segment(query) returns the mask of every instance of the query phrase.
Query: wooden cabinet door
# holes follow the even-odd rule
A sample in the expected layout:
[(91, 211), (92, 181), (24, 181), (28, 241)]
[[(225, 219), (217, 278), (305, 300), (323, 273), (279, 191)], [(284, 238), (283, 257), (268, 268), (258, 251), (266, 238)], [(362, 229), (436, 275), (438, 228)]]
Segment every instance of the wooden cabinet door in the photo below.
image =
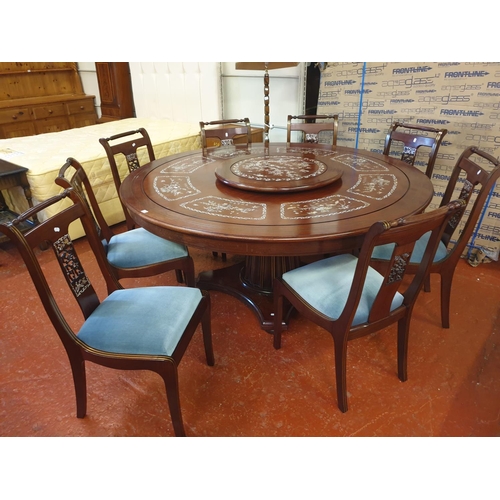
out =
[(35, 134), (35, 130), (31, 120), (31, 111), (29, 107), (12, 107), (14, 108), (0, 109), (0, 138), (5, 138), (20, 137), (26, 135), (31, 135)]
[(35, 128), (33, 122), (29, 121), (23, 122), (17, 122), (5, 124), (0, 125), (0, 138), (3, 139), (33, 135), (35, 135)]
[(133, 98), (131, 81), (129, 64), (125, 62), (96, 62), (96, 71), (98, 79), (99, 89), (101, 101), (101, 115), (100, 122), (112, 121), (135, 116), (135, 112)]
[(57, 116), (55, 117), (47, 118), (34, 121), (35, 125), (36, 134), (39, 134), (53, 132), (58, 132), (63, 130), (67, 130), (72, 127), (70, 127), (69, 121), (67, 116)]
[(69, 129), (70, 126), (65, 107), (63, 102), (54, 102), (38, 106), (33, 106), (32, 111), (32, 116), (34, 120), (36, 134), (39, 134), (52, 132), (56, 132)]
[(79, 128), (85, 126), (92, 125), (96, 125), (96, 113), (78, 113), (80, 114), (70, 115), (69, 120), (71, 128)]
[(96, 124), (97, 118), (95, 111), (94, 102), (93, 98), (87, 98), (66, 103), (66, 106), (69, 117), (69, 121), (71, 128), (77, 128)]

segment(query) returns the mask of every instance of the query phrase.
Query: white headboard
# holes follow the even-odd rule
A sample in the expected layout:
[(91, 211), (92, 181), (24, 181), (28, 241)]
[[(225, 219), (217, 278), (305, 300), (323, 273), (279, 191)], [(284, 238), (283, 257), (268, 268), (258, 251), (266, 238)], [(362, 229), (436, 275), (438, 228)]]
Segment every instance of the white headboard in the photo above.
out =
[(129, 62), (130, 68), (136, 115), (139, 119), (143, 117), (166, 118), (175, 121), (192, 122), (216, 120), (222, 118), (221, 89), (220, 62)]

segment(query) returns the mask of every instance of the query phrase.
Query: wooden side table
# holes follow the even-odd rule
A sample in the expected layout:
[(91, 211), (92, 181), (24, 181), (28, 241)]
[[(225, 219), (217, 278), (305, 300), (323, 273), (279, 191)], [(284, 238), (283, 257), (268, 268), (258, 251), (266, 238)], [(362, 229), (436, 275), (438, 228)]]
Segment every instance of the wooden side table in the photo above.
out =
[[(1, 192), (1, 190), (8, 189), (17, 186), (21, 186), (30, 208), (33, 206), (30, 186), (26, 174), (29, 169), (17, 165), (0, 158), (0, 221), (3, 223), (13, 220), (18, 214), (10, 210), (7, 206), (4, 198)], [(32, 222), (27, 221), (22, 223), (20, 227), (23, 232), (27, 231), (39, 222), (35, 215)], [(1, 235), (0, 238), (0, 243), (8, 240), (7, 236)]]

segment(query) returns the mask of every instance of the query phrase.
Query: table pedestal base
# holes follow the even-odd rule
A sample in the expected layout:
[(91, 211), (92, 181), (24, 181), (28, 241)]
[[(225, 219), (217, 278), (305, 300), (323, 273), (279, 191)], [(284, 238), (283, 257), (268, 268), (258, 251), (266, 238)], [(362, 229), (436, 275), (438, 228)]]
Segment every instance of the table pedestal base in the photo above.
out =
[[(261, 324), (261, 328), (269, 332), (273, 331), (274, 315), (274, 309), (272, 288), (274, 277), (279, 277), (284, 273), (299, 266), (300, 260), (296, 257), (255, 257), (247, 256), (244, 261), (225, 268), (203, 272), (198, 275), (197, 285), (200, 289), (220, 291), (235, 297), (253, 310)], [(284, 325), (285, 329), (292, 308), (284, 313)]]

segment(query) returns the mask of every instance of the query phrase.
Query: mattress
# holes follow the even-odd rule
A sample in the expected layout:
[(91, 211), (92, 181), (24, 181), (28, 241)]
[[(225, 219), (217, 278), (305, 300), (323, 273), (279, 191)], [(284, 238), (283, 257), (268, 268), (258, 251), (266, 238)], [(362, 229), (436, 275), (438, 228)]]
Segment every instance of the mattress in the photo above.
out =
[[(60, 168), (66, 161), (68, 157), (73, 157), (82, 164), (89, 178), (104, 216), (110, 226), (125, 219), (104, 148), (99, 142), (100, 138), (144, 127), (150, 136), (156, 158), (159, 158), (200, 148), (199, 123), (191, 123), (175, 122), (167, 119), (145, 118), (129, 118), (122, 120), (52, 133), (0, 140), (0, 157), (12, 163), (28, 168), (27, 177), (31, 187), (33, 204), (37, 204), (60, 192), (61, 188), (54, 183)], [(20, 213), (29, 207), (21, 187), (2, 192), (10, 209)], [(70, 203), (67, 200), (40, 213), (39, 220), (43, 221)], [(116, 158), (122, 179), (128, 174), (128, 168), (122, 154)], [(80, 224), (70, 229), (70, 236), (75, 239), (85, 235)], [(148, 162), (145, 148), (141, 148), (138, 152), (140, 164)]]

